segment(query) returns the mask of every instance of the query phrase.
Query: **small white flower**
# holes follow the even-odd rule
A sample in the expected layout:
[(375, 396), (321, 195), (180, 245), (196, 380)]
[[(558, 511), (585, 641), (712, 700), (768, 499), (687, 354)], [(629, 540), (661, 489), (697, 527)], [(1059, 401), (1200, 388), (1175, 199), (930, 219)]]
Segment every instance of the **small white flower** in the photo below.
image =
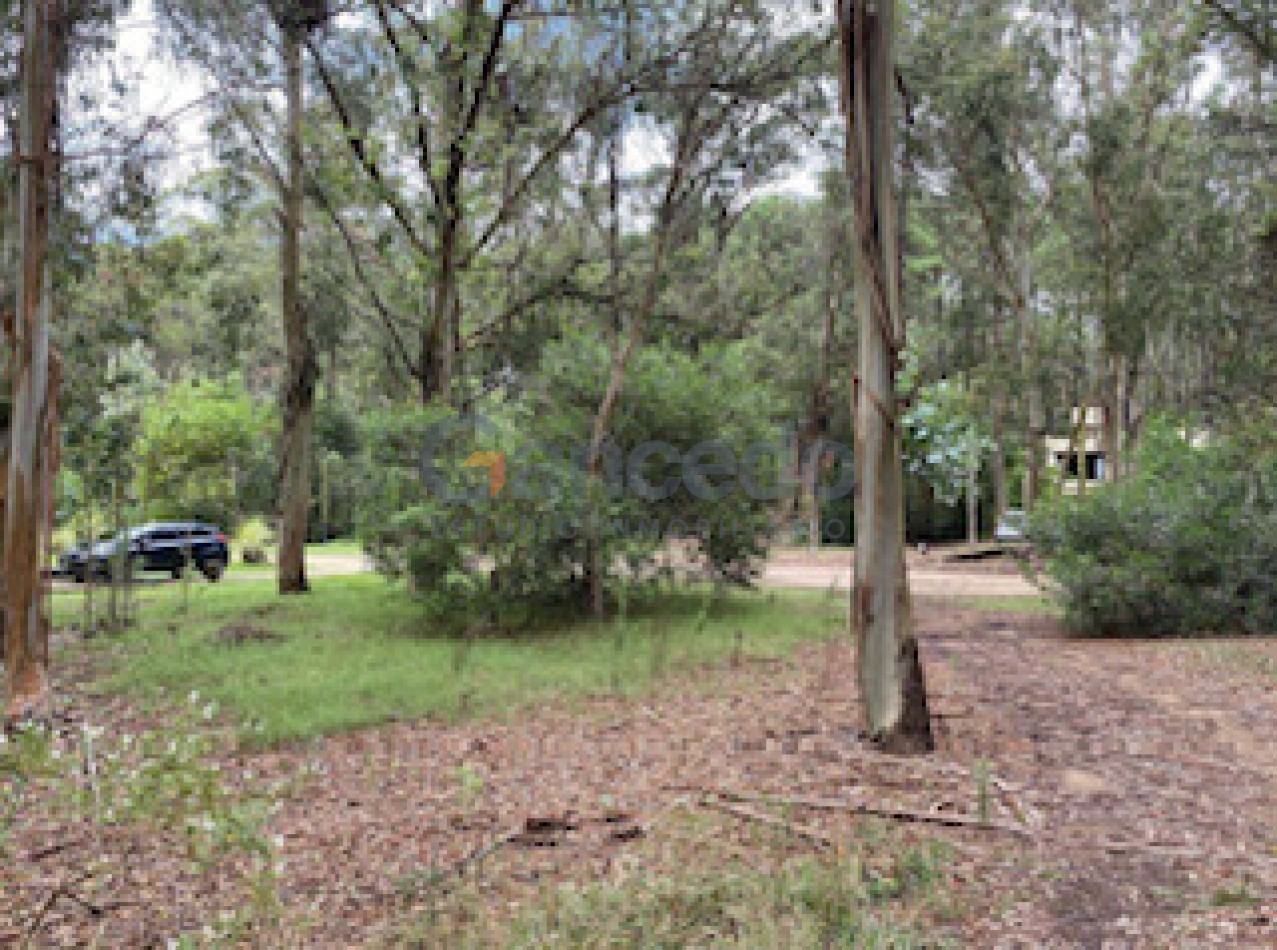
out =
[(201, 696), (197, 690), (192, 690), (189, 695), (188, 700), (191, 705), (197, 705)]

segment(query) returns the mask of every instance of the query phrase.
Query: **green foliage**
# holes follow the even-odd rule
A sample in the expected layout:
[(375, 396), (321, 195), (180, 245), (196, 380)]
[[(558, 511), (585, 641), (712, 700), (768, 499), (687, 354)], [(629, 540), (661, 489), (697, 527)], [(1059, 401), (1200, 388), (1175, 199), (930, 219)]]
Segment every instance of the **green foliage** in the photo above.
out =
[(1270, 634), (1277, 630), (1277, 453), (1272, 436), (1275, 419), (1271, 415), (1243, 429), (1213, 436), (1205, 446), (1193, 448), (1174, 425), (1165, 422), (1150, 427), (1138, 455), (1135, 475), (1078, 499), (1063, 499), (1035, 514), (1031, 531), (1059, 588), (1067, 624), (1077, 632), (1094, 635), (1179, 636)]
[(946, 379), (920, 390), (904, 419), (905, 470), (931, 487), (939, 501), (945, 504), (954, 504), (959, 500), (973, 469), (980, 470), (982, 458), (994, 447), (983, 431), (979, 402), (968, 392)]
[(153, 518), (207, 520), (222, 525), (233, 525), (241, 512), (268, 510), (273, 472), (271, 447), (274, 424), (272, 410), (246, 392), (234, 377), (217, 380), (189, 380), (177, 383), (144, 407), (136, 450), (138, 461), (138, 497)]
[[(745, 448), (754, 444), (776, 445), (770, 390), (750, 379), (750, 368), (740, 347), (726, 346), (697, 358), (661, 345), (635, 355), (597, 482), (588, 478), (584, 464), (595, 410), (606, 385), (610, 362), (606, 347), (581, 337), (548, 346), (534, 385), (512, 397), (494, 396), (480, 403), (471, 419), (442, 408), (388, 411), (370, 418), (366, 441), (373, 448), (363, 536), (379, 567), (390, 575), (409, 575), (416, 590), (443, 616), (466, 628), (522, 629), (546, 613), (577, 613), (587, 606), (585, 566), (600, 563), (609, 599), (614, 600), (622, 576), (639, 590), (660, 576), (655, 557), (664, 540), (690, 538), (705, 566), (721, 579), (747, 583), (765, 546), (769, 501), (743, 489), (747, 480), (760, 487), (775, 479), (775, 453), (745, 464)], [(634, 465), (635, 448), (661, 442), (680, 454), (711, 443), (740, 462), (737, 472), (710, 481), (715, 490), (696, 494), (685, 484), (660, 500), (642, 498), (632, 477), (638, 471), (655, 487), (684, 472), (662, 455)], [(508, 483), (494, 497), (488, 469), (465, 467), (480, 453), (503, 453)], [(432, 469), (431, 483), (420, 477), (423, 452)]]

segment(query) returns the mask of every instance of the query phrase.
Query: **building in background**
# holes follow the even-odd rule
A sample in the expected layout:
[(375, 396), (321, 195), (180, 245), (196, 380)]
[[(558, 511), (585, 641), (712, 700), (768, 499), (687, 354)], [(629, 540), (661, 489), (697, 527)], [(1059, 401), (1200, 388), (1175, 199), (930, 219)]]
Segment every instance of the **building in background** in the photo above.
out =
[(1103, 409), (1099, 407), (1086, 407), (1084, 420), (1081, 407), (1073, 407), (1070, 416), (1071, 433), (1060, 437), (1047, 437), (1045, 441), (1046, 463), (1048, 476), (1057, 479), (1064, 495), (1076, 495), (1079, 490), (1079, 477), (1084, 477), (1086, 490), (1099, 485), (1106, 477), (1106, 457), (1102, 447), (1103, 423)]

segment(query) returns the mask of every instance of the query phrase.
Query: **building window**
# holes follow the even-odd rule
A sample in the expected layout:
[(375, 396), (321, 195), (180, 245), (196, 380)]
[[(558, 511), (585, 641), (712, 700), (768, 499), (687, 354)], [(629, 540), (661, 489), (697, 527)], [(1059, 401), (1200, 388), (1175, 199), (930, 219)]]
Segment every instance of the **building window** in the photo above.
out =
[[(1103, 480), (1105, 474), (1105, 460), (1103, 452), (1087, 452), (1086, 457), (1086, 480), (1091, 481)], [(1068, 478), (1077, 479), (1079, 470), (1077, 455), (1072, 453), (1057, 453), (1056, 458), (1058, 465), (1065, 470)]]

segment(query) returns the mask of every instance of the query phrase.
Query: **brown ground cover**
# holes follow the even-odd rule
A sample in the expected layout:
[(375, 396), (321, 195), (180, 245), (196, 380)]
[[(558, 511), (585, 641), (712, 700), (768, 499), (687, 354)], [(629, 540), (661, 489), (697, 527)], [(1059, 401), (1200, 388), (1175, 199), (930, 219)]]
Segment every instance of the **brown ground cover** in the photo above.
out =
[[(916, 611), (940, 734), (940, 751), (924, 760), (883, 757), (860, 741), (850, 643), (812, 644), (785, 662), (731, 664), (676, 683), (644, 702), (605, 697), (496, 722), (407, 723), (264, 753), (223, 755), (221, 770), (247, 789), (275, 788), (281, 805), (269, 824), (278, 863), (269, 881), (280, 899), (260, 943), (332, 947), (394, 944), (429, 914), (452, 914), (452, 933), (482, 934), (493, 921), (464, 919), (478, 905), (495, 920), (514, 914), (549, 886), (670, 874), (693, 865), (758, 864), (874, 841), (879, 851), (944, 842), (942, 901), (906, 912), (915, 926), (953, 944), (977, 947), (1277, 946), (1277, 643), (1117, 642), (1066, 639), (1047, 618), (978, 611), (951, 601), (922, 600)], [(180, 858), (180, 833), (90, 832), (71, 823), (34, 820), (19, 827), (0, 878), (0, 944), (17, 943), (30, 933), (35, 945), (164, 946), (167, 938), (251, 906), (254, 896), (242, 857), (202, 873)], [(90, 709), (111, 728), (139, 728), (147, 715), (122, 704), (104, 706), (63, 683), (71, 719)], [(449, 902), (464, 890), (479, 902)]]

